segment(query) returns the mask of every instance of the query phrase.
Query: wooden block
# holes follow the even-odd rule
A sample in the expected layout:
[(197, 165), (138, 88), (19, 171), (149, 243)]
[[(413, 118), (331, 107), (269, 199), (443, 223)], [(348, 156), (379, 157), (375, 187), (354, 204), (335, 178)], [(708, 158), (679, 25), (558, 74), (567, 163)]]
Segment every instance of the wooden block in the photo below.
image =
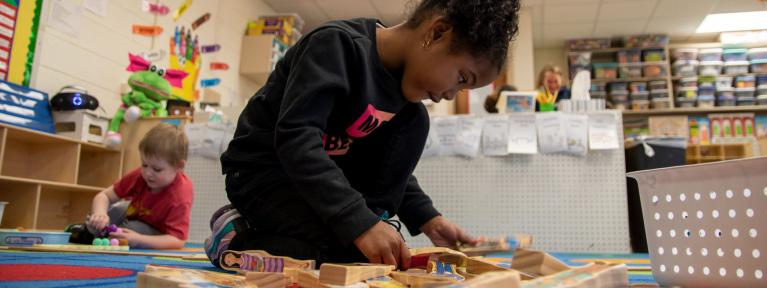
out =
[(140, 272), (136, 279), (136, 286), (140, 288), (145, 287), (239, 287), (257, 288), (256, 284), (249, 282), (242, 276), (203, 270), (157, 266), (149, 264), (145, 268), (145, 272)]
[(452, 254), (466, 256), (465, 253), (448, 248), (444, 247), (423, 247), (421, 248), (410, 248), (409, 251), (411, 255), (429, 254), (442, 253)]
[(513, 256), (511, 268), (520, 272), (522, 280), (528, 280), (542, 276), (550, 275), (571, 269), (570, 267), (547, 253), (540, 251), (528, 249), (516, 249)]
[(451, 277), (445, 277), (427, 273), (423, 270), (417, 269), (414, 272), (412, 269), (407, 271), (395, 271), (391, 273), (391, 277), (395, 280), (412, 288), (416, 288), (433, 287), (457, 283), (459, 282), (456, 279)]
[(619, 287), (628, 287), (628, 272), (625, 264), (598, 262), (576, 268), (536, 279), (525, 283), (526, 286), (535, 287), (544, 287), (553, 286), (565, 288), (583, 288), (592, 287), (596, 288)]
[(181, 259), (183, 260), (198, 261), (208, 261), (209, 259), (207, 255), (203, 253), (198, 253), (194, 254), (188, 254), (184, 255)]
[(320, 266), (320, 282), (333, 285), (348, 285), (366, 280), (372, 278), (389, 275), (397, 267), (390, 265), (362, 264), (354, 264), (346, 265), (325, 263)]
[(315, 264), (314, 260), (299, 260), (289, 257), (275, 256), (261, 250), (236, 251), (230, 250), (226, 250), (222, 255), (220, 259), (220, 264), (223, 269), (231, 271), (237, 271), (241, 270), (259, 272), (283, 272), (284, 268), (313, 269)]
[(381, 276), (383, 277), (379, 277), (366, 280), (365, 283), (371, 288), (407, 288), (408, 286), (404, 284), (399, 282), (388, 276)]
[(507, 272), (512, 270), (508, 268), (501, 267), (493, 263), (487, 261), (483, 259), (474, 257), (464, 258), (465, 263), (464, 267), (466, 268), (466, 272), (472, 274), (482, 274), (490, 272)]
[(451, 288), (493, 288), (497, 287), (512, 288), (517, 288), (522, 286), (519, 273), (515, 271), (504, 271), (502, 272), (490, 272), (479, 275), (472, 279), (452, 285)]
[(305, 288), (329, 288), (330, 286), (321, 283), (319, 279), (319, 271), (315, 270), (296, 270), (297, 278), (297, 282), (300, 287)]
[(288, 279), (285, 274), (281, 273), (273, 272), (249, 272), (245, 274), (245, 279), (250, 282), (256, 284), (260, 288), (284, 288), (289, 284)]

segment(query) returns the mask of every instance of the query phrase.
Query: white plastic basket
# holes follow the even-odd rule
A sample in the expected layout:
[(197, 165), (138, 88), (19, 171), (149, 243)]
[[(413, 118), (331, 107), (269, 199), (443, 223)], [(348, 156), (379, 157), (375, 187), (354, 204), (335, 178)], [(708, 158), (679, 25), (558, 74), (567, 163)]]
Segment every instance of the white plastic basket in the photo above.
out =
[(706, 287), (767, 287), (767, 186), (767, 157), (745, 159), (633, 172), (628, 174), (638, 182), (649, 251), (655, 280), (663, 286)]

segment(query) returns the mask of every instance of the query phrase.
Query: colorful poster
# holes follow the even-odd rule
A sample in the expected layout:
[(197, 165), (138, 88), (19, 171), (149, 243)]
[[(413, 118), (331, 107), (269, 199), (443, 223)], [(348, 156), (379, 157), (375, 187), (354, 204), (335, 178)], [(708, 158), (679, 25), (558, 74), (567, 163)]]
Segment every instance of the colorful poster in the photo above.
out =
[(38, 27), (42, 5), (42, 0), (0, 0), (0, 79), (25, 86), (29, 85), (38, 31)]

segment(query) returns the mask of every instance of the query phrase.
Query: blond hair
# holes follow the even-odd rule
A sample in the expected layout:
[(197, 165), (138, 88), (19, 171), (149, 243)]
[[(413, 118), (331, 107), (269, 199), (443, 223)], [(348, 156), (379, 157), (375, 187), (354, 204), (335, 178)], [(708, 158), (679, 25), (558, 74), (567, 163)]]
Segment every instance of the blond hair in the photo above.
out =
[(560, 76), (561, 78), (562, 74), (561, 69), (557, 66), (551, 65), (553, 64), (548, 64), (543, 67), (538, 76), (538, 79), (536, 89), (542, 87), (543, 85), (546, 72), (550, 72)]
[(143, 139), (139, 142), (139, 150), (144, 157), (154, 157), (165, 160), (171, 165), (178, 166), (183, 161), (187, 159), (188, 143), (188, 139), (181, 128), (167, 123), (160, 123), (147, 132)]

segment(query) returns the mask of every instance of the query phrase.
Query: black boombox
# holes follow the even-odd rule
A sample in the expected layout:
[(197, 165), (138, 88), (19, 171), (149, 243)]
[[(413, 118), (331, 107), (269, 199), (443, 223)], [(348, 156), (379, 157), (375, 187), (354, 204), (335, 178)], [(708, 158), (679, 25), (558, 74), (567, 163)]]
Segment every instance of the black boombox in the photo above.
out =
[(82, 109), (96, 110), (99, 106), (99, 101), (93, 96), (89, 95), (85, 89), (79, 86), (70, 85), (62, 88), (59, 91), (50, 101), (52, 110), (59, 111), (68, 111)]

